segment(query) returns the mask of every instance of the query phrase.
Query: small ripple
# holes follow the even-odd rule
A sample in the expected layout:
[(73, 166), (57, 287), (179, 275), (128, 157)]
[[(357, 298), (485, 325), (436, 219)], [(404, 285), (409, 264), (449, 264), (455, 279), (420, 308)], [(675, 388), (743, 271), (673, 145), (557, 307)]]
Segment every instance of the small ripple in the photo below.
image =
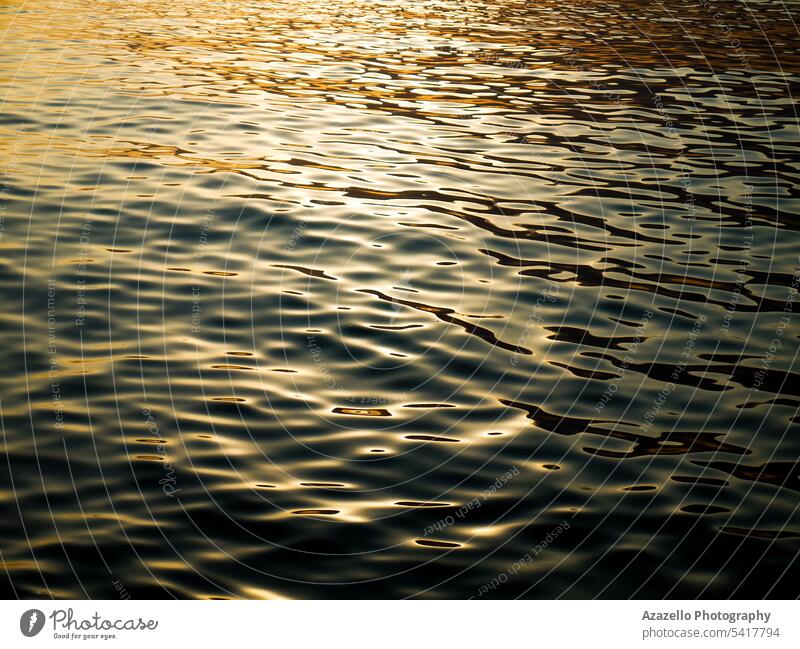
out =
[(341, 407), (337, 407), (332, 410), (332, 413), (356, 416), (377, 417), (392, 417), (391, 413), (385, 409), (364, 409)]
[(462, 547), (460, 544), (453, 542), (435, 540), (427, 539), (416, 539), (415, 543), (421, 546), (435, 548), (444, 549), (457, 548)]
[(328, 275), (323, 271), (318, 269), (308, 268), (301, 266), (282, 264), (273, 264), (272, 266), (276, 268), (283, 268), (293, 270), (312, 277), (335, 281), (337, 282), (338, 278)]

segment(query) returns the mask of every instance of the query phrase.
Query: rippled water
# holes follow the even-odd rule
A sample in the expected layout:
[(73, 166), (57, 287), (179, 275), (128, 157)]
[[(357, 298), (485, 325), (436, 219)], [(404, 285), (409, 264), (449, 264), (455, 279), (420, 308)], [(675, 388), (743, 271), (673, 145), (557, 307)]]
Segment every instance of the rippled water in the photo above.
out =
[(466, 1), (356, 0), (333, 2), (12, 0), (0, 7), (2, 103), (1, 349), (0, 406), (4, 446), (0, 472), (2, 592), (6, 597), (317, 597), (797, 597), (800, 573), (798, 309), (800, 208), (796, 93), (800, 90), (798, 2)]

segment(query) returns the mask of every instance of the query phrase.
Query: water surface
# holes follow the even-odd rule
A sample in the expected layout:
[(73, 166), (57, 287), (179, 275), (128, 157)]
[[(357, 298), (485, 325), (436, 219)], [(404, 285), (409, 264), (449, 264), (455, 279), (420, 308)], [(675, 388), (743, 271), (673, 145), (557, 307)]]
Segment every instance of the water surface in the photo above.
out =
[(0, 587), (7, 598), (358, 598), (797, 597), (800, 573), (798, 309), (800, 212), (796, 94), (800, 90), (798, 2), (410, 1), (10, 1), (0, 9), (2, 228), (0, 235), (2, 458), (0, 462)]

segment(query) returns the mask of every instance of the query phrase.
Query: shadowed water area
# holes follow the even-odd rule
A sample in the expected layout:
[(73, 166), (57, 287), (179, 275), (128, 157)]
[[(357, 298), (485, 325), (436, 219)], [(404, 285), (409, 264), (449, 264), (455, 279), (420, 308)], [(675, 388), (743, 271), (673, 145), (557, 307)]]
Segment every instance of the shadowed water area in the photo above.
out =
[(800, 593), (800, 443), (798, 122), (794, 97), (800, 90), (799, 2), (412, 0), (95, 2), (11, 0), (0, 9), (2, 216), (0, 235), (0, 416), (0, 594), (25, 598), (376, 598), (797, 597)]

